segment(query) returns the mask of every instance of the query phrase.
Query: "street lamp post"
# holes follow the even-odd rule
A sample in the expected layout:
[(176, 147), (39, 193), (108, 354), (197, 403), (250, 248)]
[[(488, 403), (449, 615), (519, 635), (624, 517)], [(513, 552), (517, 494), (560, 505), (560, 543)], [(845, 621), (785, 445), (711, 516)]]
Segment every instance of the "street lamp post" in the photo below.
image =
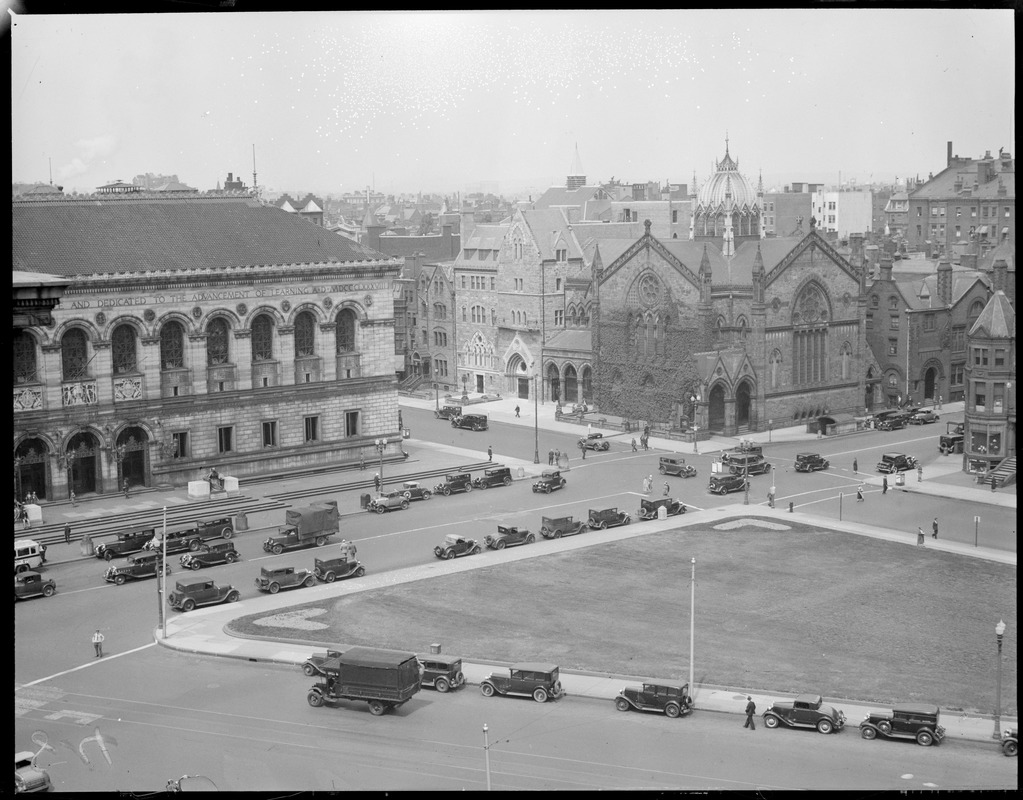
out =
[(769, 444), (772, 440), (773, 430), (773, 420), (769, 420), (768, 422), (769, 430)]
[(439, 411), (439, 383), (434, 381), (433, 387), (435, 390), (435, 411)]
[(696, 423), (696, 419), (698, 407), (701, 398), (699, 393), (691, 394), (689, 399), (692, 404), (692, 422), (694, 449), (694, 454), (698, 454), (698, 426)]
[(538, 444), (538, 404), (537, 381), (537, 377), (534, 373), (533, 378), (534, 412), (534, 464), (539, 464), (540, 462)]
[(464, 402), (468, 399), (467, 390), (468, 373), (463, 373), (462, 377), (463, 389), (463, 394), (462, 398)]
[(485, 722), (483, 725), (484, 743), (485, 761), (486, 773), (487, 791), (491, 791), (491, 778), (489, 753), (488, 730), (488, 726)]
[(749, 505), (749, 492), (748, 469), (748, 459), (745, 459), (744, 467), (743, 471), (744, 481), (744, 505)]
[(379, 464), (380, 492), (383, 492), (384, 475), (383, 464), (383, 453), (389, 441), (385, 438), (375, 439), (374, 443), (379, 455)]
[(996, 625), (995, 629), (997, 644), (997, 667), (996, 690), (996, 701), (994, 719), (994, 730), (992, 739), (1001, 739), (1000, 718), (1001, 682), (1002, 649), (1003, 637), (1006, 626), (1004, 622), (1000, 620)]
[(695, 629), (695, 570), (696, 560), (694, 556), (691, 560), (691, 607), (690, 630), (689, 678), (689, 687), (690, 697), (692, 697), (695, 691), (694, 674), (694, 651)]

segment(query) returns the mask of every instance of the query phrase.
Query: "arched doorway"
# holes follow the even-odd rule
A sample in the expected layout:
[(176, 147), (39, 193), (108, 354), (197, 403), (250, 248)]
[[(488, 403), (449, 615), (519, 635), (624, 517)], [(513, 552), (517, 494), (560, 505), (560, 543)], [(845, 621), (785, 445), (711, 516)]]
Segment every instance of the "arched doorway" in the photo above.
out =
[(924, 399), (933, 401), (935, 397), (936, 382), (937, 378), (937, 371), (935, 367), (930, 367), (925, 371), (924, 380)]
[(713, 431), (722, 431), (725, 427), (725, 393), (722, 386), (718, 384), (711, 389), (708, 401), (708, 421), (709, 429)]
[(88, 432), (80, 432), (71, 438), (67, 446), (66, 455), (69, 487), (78, 496), (99, 492), (99, 462), (98, 458), (100, 453), (99, 443), (94, 435)]
[(553, 364), (549, 364), (547, 370), (547, 380), (549, 387), (550, 397), (551, 401), (560, 402), (561, 398), (561, 384), (557, 366)]
[(118, 435), (115, 453), (119, 464), (119, 487), (127, 479), (129, 486), (148, 486), (147, 476), (148, 472), (147, 466), (147, 445), (148, 437), (145, 431), (138, 427), (128, 427)]
[(565, 385), (565, 397), (567, 403), (576, 403), (578, 400), (578, 383), (576, 370), (571, 364), (565, 367), (564, 379)]
[(864, 406), (867, 413), (870, 413), (874, 405), (875, 390), (877, 382), (873, 368), (872, 366), (867, 369), (866, 379), (864, 401)]
[(751, 422), (751, 386), (749, 382), (744, 380), (739, 386), (736, 392), (736, 425), (740, 428), (749, 427)]
[(582, 368), (582, 390), (583, 402), (587, 404), (592, 404), (593, 400), (592, 377), (592, 370), (588, 365)]
[(44, 441), (37, 438), (24, 440), (17, 448), (15, 454), (15, 473), (14, 488), (16, 498), (22, 499), (28, 494), (32, 492), (42, 500), (48, 498), (48, 485), (47, 466), (49, 458), (48, 447)]

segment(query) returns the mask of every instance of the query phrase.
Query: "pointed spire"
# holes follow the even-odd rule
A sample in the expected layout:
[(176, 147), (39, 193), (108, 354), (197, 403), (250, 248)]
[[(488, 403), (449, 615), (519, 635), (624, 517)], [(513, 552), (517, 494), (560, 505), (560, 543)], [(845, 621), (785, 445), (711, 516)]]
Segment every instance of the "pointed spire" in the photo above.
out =
[(709, 275), (711, 271), (711, 267), (708, 254), (706, 242), (703, 247), (703, 251), (700, 263), (699, 271), (702, 276), (704, 274)]
[(578, 144), (576, 141), (575, 145), (574, 156), (569, 173), (574, 176), (580, 176), (585, 174), (581, 162), (578, 149)]
[(752, 269), (755, 276), (757, 274), (763, 275), (764, 271), (764, 264), (760, 245), (758, 242)]
[(762, 169), (760, 169), (758, 177), (758, 181), (757, 192), (758, 196), (763, 196), (763, 186), (762, 173)]
[(725, 138), (726, 146), (726, 159), (729, 158), (729, 138), (728, 133), (726, 128), (726, 134)]

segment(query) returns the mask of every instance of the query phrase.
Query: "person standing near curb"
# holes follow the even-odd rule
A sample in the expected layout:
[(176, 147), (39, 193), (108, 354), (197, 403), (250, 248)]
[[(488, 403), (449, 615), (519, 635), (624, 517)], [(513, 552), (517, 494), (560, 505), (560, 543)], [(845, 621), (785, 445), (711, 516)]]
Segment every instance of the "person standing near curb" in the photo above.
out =
[(857, 488), (856, 493), (857, 498), (857, 502), (863, 502), (864, 498), (863, 495), (864, 485), (860, 484)]
[(548, 454), (549, 458), (549, 465), (553, 465), (554, 461), (554, 453), (553, 449), (550, 449)]
[(938, 520), (936, 516), (932, 523), (932, 538), (936, 540), (938, 537)]
[(491, 446), (488, 446), (488, 451), (487, 449), (488, 457), (488, 462), (492, 462), (493, 451)]
[(66, 544), (71, 544), (71, 527), (69, 523), (65, 523), (64, 530), (64, 539)]
[(856, 458), (854, 456), (853, 465), (853, 469), (854, 473), (858, 473), (858, 463)]
[(665, 480), (664, 487), (664, 491), (663, 496), (667, 498), (670, 494), (670, 488), (669, 483)]
[(922, 527), (918, 527), (918, 531), (917, 546), (923, 546), (925, 541), (925, 536)]
[(882, 487), (882, 494), (886, 496), (888, 489), (888, 480), (886, 474), (883, 478)]
[(917, 468), (918, 482), (922, 482), (922, 471), (923, 473), (922, 465), (918, 464)]
[(125, 477), (122, 487), (125, 499), (129, 499), (129, 486), (128, 479)]
[(754, 715), (756, 711), (756, 705), (751, 696), (747, 696), (748, 701), (745, 709), (746, 719), (745, 723), (743, 727), (755, 731)]
[(515, 410), (515, 417), (518, 418), (520, 417), (520, 408), (517, 404)]
[(638, 451), (637, 442), (634, 436), (631, 441), (631, 445), (633, 453)]
[(105, 639), (104, 635), (100, 632), (97, 628), (92, 637), (92, 641), (94, 645), (96, 657), (103, 657), (102, 646)]

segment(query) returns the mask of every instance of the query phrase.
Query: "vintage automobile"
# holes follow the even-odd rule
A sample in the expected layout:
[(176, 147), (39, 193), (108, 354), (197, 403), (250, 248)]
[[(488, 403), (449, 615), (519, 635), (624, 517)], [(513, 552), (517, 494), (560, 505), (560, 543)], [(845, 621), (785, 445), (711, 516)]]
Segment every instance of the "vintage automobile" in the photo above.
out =
[(906, 427), (912, 415), (904, 412), (899, 412), (883, 419), (876, 424), (877, 430), (886, 431), (898, 430)]
[(445, 405), (435, 411), (435, 417), (439, 419), (450, 419), (453, 417), (457, 417), (462, 415), (462, 407), (455, 405)]
[(544, 492), (548, 494), (555, 490), (562, 489), (566, 486), (567, 482), (558, 470), (544, 469), (539, 479), (533, 483), (532, 488), (533, 493)]
[(14, 582), (15, 600), (38, 596), (51, 597), (56, 591), (56, 584), (53, 579), (44, 577), (35, 571), (25, 571), (15, 575)]
[(636, 515), (641, 519), (646, 520), (658, 519), (658, 509), (664, 507), (668, 516), (678, 515), (686, 513), (687, 509), (683, 502), (669, 497), (667, 498), (659, 498), (651, 500), (641, 499), (641, 506)]
[(742, 491), (748, 488), (749, 482), (742, 474), (724, 474), (711, 476), (708, 488), (709, 492), (722, 495), (733, 492)]
[(317, 579), (329, 583), (339, 579), (351, 577), (362, 577), (365, 573), (365, 567), (357, 560), (347, 560), (342, 558), (324, 559), (315, 558), (314, 563), (314, 574)]
[[(161, 553), (155, 552), (143, 552), (129, 557), (127, 562), (121, 565), (110, 565), (104, 574), (104, 579), (117, 585), (122, 585), (129, 579), (138, 579), (155, 577), (158, 573), (162, 557)], [(168, 564), (165, 569), (165, 574), (171, 574), (171, 569)]]
[(234, 563), (240, 559), (240, 555), (230, 540), (221, 541), (211, 540), (204, 544), (196, 551), (183, 554), (180, 558), (180, 563), (183, 568), (197, 570), (203, 567), (227, 563)]
[(456, 689), (464, 685), (466, 681), (462, 670), (462, 658), (445, 656), (438, 654), (417, 656), (420, 666), (422, 687), (432, 687), (441, 693), (445, 693), (452, 689)]
[(382, 514), (395, 509), (404, 510), (409, 507), (409, 500), (401, 490), (397, 490), (385, 494), (381, 494), (371, 499), (366, 510)]
[(331, 650), (329, 649), (325, 652), (315, 652), (303, 663), (302, 668), (305, 675), (310, 677), (319, 674), (324, 674), (320, 668), (324, 662), (334, 659), (342, 655), (344, 651), (340, 650)]
[(763, 450), (762, 445), (744, 440), (738, 446), (722, 452), (721, 457), (722, 462), (729, 463), (734, 459), (744, 456), (755, 456), (763, 458)]
[(817, 453), (798, 453), (795, 458), (795, 462), (794, 467), (797, 472), (809, 472), (828, 469), (830, 462)]
[(939, 415), (929, 409), (926, 409), (915, 412), (908, 420), (909, 424), (923, 424), (936, 423), (940, 419)]
[(38, 754), (30, 751), (15, 751), (15, 793), (51, 792), (52, 788), (52, 782), (47, 772), (36, 765), (35, 760)]
[(946, 422), (946, 434), (939, 436), (939, 451), (946, 456), (952, 453), (962, 454), (964, 445), (964, 423)]
[(580, 449), (596, 451), (608, 451), (611, 443), (603, 438), (603, 433), (598, 432), (588, 433), (586, 438), (579, 440), (578, 445)]
[(507, 467), (497, 467), (499, 468), (486, 469), (483, 476), (477, 478), (472, 481), (473, 488), (484, 489), (496, 486), (507, 486), (511, 485), (512, 481), (511, 469)]
[(231, 603), (240, 600), (240, 593), (231, 585), (219, 586), (212, 580), (177, 581), (174, 591), (169, 594), (168, 601), (172, 608), (185, 612), (190, 611), (197, 607), (212, 605), (226, 602)]
[(741, 455), (730, 458), (727, 464), (732, 475), (755, 475), (768, 473), (771, 469), (771, 464), (758, 455)]
[[(191, 550), (198, 550), (200, 545), (207, 540), (217, 538), (230, 539), (234, 533), (232, 519), (227, 517), (210, 520), (201, 520), (176, 526), (166, 531), (166, 552), (170, 554)], [(144, 550), (156, 551), (164, 549), (163, 538), (159, 533), (144, 544)]]
[(449, 496), (453, 493), (462, 492), (471, 492), (473, 488), (472, 474), (468, 473), (445, 474), (445, 481), (434, 488), (434, 493)]
[(1001, 747), (1005, 756), (1013, 757), (1018, 755), (1018, 728), (1008, 728), (1003, 731)]
[(541, 703), (557, 699), (564, 695), (559, 676), (559, 669), (557, 665), (542, 663), (520, 663), (511, 665), (507, 675), (492, 673), (486, 676), (480, 684), (482, 696), (491, 697), (496, 694), (505, 695), (530, 696), (537, 702)]
[(577, 534), (585, 530), (589, 529), (586, 521), (581, 520), (577, 521), (571, 516), (567, 516), (554, 518), (543, 516), (540, 532), (543, 537), (556, 539), (564, 536)]
[(859, 726), (862, 739), (873, 739), (880, 735), (886, 738), (902, 738), (915, 739), (921, 746), (929, 746), (944, 739), (945, 729), (939, 724), (940, 712), (937, 706), (926, 704), (904, 704), (885, 712), (873, 712), (867, 715)]
[(662, 456), (659, 460), (659, 465), (658, 470), (661, 475), (677, 475), (684, 478), (694, 477), (697, 473), (696, 467), (687, 464), (685, 458), (681, 456)]
[(632, 709), (662, 713), (671, 718), (675, 718), (689, 714), (693, 709), (693, 701), (688, 691), (689, 684), (651, 684), (645, 683), (641, 685), (625, 685), (614, 701), (617, 709), (624, 712)]
[(17, 539), (14, 543), (14, 572), (17, 573), (40, 568), (46, 562), (46, 545), (31, 539)]
[(603, 530), (609, 527), (613, 527), (630, 524), (631, 520), (629, 514), (614, 507), (600, 510), (596, 509), (589, 509), (588, 514), (588, 526), (592, 529), (598, 529)]
[(444, 541), (441, 545), (435, 546), (434, 553), (436, 557), (444, 559), (450, 559), (466, 555), (472, 555), (479, 554), (483, 548), (474, 540), (448, 533), (445, 537)]
[(818, 695), (805, 694), (796, 696), (793, 701), (782, 701), (773, 703), (764, 711), (763, 718), (765, 726), (769, 728), (776, 728), (783, 724), (790, 727), (804, 727), (815, 728), (819, 733), (826, 734), (839, 731), (845, 726), (845, 717), (842, 711), (823, 704), (823, 698)]
[(917, 462), (915, 458), (911, 456), (899, 453), (884, 453), (876, 466), (877, 471), (884, 473), (894, 473), (913, 469), (917, 467)]
[(156, 528), (148, 528), (119, 534), (115, 540), (98, 543), (95, 548), (95, 556), (108, 561), (117, 556), (125, 556), (132, 553), (141, 551), (146, 543), (156, 535)]
[(484, 542), (489, 548), (501, 550), (508, 546), (514, 546), (524, 544), (529, 544), (535, 542), (535, 536), (528, 530), (512, 526), (504, 526), (498, 525), (496, 534), (487, 534), (484, 538)]
[(402, 485), (401, 493), (410, 501), (421, 500), (428, 500), (432, 495), (431, 490), (423, 486), (417, 481), (405, 481)]
[(463, 415), (451, 418), (451, 425), (455, 428), (467, 429), (475, 431), (483, 431), (488, 430), (488, 419), (486, 415), (480, 414), (463, 414)]
[(306, 588), (313, 586), (315, 579), (314, 574), (309, 570), (303, 568), (299, 569), (287, 566), (269, 568), (261, 567), (260, 574), (254, 581), (257, 589), (274, 594), (278, 593), (281, 589), (290, 589), (300, 587)]

